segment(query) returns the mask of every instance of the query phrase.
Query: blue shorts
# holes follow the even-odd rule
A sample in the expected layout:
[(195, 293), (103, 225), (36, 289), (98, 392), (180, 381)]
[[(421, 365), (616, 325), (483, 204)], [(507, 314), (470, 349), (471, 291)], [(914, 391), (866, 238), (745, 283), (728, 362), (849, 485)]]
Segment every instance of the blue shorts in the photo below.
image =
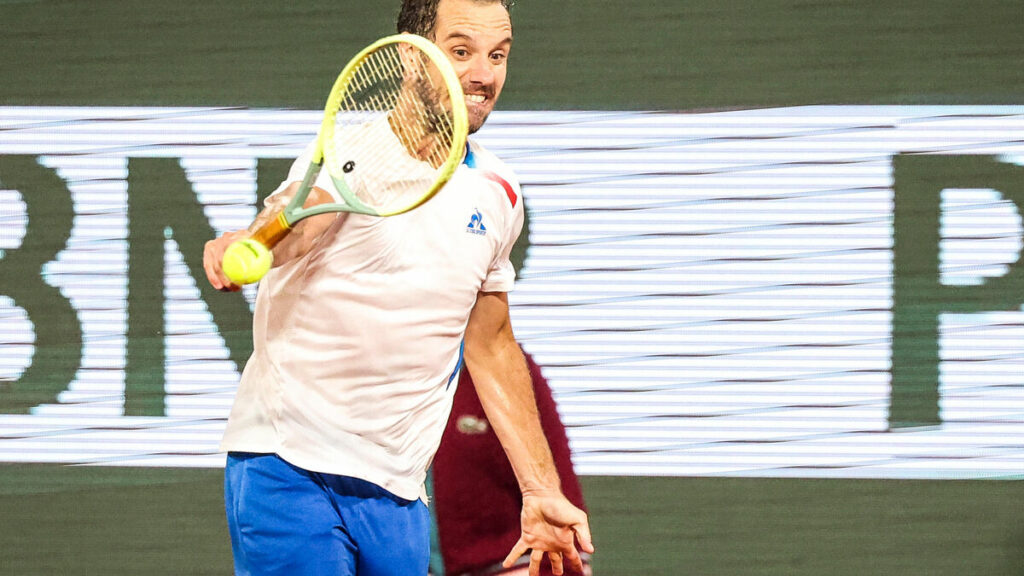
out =
[(294, 466), (272, 454), (229, 453), (225, 473), (225, 498), (236, 576), (289, 576), (422, 576), (427, 573), (429, 558), (429, 513), (423, 501), (406, 501), (369, 482), (355, 478), (310, 472)]

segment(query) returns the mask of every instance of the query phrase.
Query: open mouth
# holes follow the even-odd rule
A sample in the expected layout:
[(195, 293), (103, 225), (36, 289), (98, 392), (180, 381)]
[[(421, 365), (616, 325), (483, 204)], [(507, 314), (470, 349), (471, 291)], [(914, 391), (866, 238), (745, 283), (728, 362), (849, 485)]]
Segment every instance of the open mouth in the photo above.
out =
[(487, 99), (486, 95), (476, 94), (466, 94), (465, 98), (468, 103), (481, 104), (485, 103)]

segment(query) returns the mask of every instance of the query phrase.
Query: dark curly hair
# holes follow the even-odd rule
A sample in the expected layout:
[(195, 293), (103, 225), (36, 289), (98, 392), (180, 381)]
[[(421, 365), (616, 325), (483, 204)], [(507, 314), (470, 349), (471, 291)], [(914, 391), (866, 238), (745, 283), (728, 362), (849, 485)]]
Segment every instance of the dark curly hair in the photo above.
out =
[[(396, 24), (397, 31), (414, 33), (428, 38), (432, 38), (436, 22), (437, 8), (440, 0), (403, 0)], [(510, 14), (515, 0), (473, 0), (480, 3), (500, 3)]]

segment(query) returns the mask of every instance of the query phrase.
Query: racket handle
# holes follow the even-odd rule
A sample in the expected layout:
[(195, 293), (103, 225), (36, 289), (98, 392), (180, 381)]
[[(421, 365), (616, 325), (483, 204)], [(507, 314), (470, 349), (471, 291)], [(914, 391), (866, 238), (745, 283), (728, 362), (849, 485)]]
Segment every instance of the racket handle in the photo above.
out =
[(269, 250), (273, 249), (290, 231), (292, 227), (288, 224), (283, 211), (278, 213), (276, 217), (271, 219), (255, 231), (250, 238), (258, 242), (264, 246)]

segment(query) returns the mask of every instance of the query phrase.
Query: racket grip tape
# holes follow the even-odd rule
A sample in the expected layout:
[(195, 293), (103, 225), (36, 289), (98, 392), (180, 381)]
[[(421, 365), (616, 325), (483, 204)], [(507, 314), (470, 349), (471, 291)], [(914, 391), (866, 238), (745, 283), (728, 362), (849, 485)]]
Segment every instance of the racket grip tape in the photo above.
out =
[(269, 250), (274, 248), (289, 232), (291, 228), (286, 219), (283, 210), (275, 217), (259, 228), (254, 232), (250, 238), (258, 242), (264, 246)]

